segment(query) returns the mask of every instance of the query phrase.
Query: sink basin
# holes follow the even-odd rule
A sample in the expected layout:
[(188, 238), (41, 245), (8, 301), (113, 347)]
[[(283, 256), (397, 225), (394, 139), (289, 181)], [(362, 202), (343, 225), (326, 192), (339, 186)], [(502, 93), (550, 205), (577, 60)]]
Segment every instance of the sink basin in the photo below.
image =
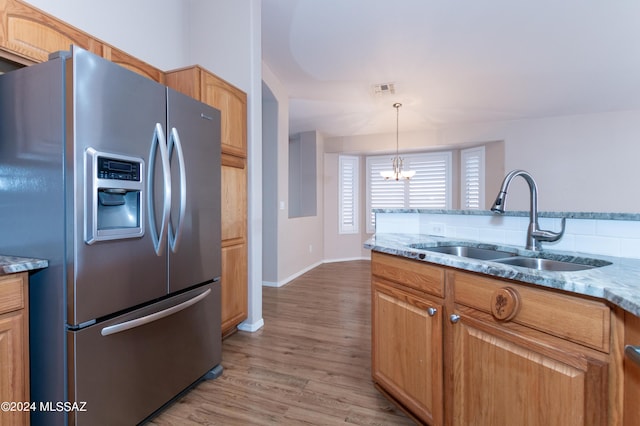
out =
[(519, 257), (513, 257), (511, 258), (494, 260), (499, 263), (544, 271), (577, 271), (591, 269), (596, 267), (605, 266), (609, 262), (601, 262), (602, 264), (589, 265), (580, 263), (554, 260), (541, 258)]
[(426, 251), (441, 253), (482, 260), (492, 260), (506, 258), (511, 256), (515, 256), (515, 254), (503, 251), (486, 248), (482, 248), (465, 246), (449, 246), (427, 247), (419, 247), (419, 245), (414, 245), (414, 248), (419, 248)]

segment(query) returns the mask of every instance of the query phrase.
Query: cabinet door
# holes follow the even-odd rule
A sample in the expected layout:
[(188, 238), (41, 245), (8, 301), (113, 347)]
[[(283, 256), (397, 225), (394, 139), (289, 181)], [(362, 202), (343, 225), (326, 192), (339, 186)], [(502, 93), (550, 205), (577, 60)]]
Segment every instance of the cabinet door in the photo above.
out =
[[(22, 309), (11, 313), (0, 316), (0, 400), (10, 402), (25, 402), (29, 401), (28, 385), (25, 381), (25, 371), (28, 371), (28, 352), (25, 352), (25, 342), (27, 338), (24, 333), (25, 325), (25, 318)], [(1, 411), (0, 416), (0, 425), (28, 425), (29, 411)]]
[(432, 425), (441, 425), (443, 420), (443, 395), (442, 306), (427, 300), (384, 285), (374, 279), (373, 295), (372, 373), (374, 381), (382, 385), (384, 389), (420, 419)]
[(201, 72), (201, 79), (202, 101), (213, 106), (221, 111), (221, 141), (223, 154), (229, 154), (245, 158), (247, 154), (246, 140), (247, 136), (246, 94), (240, 90), (207, 72)]
[(165, 79), (164, 73), (158, 69), (120, 50), (104, 44), (103, 51), (103, 57), (119, 65), (145, 77), (158, 82), (163, 83)]
[[(640, 364), (633, 360), (627, 355), (624, 360), (624, 426), (634, 426), (640, 424)], [(625, 344), (640, 348), (640, 318), (630, 313), (625, 313)]]
[(247, 257), (247, 245), (243, 243), (230, 245), (226, 246), (223, 242), (222, 253), (222, 277), (221, 281), (222, 303), (221, 311), (222, 321), (222, 334), (225, 335), (236, 328), (234, 327), (247, 318), (248, 294), (247, 282), (248, 278)]
[(97, 40), (69, 25), (26, 4), (13, 0), (0, 0), (0, 48), (35, 62), (43, 62), (47, 60), (49, 53), (61, 50), (69, 50), (70, 45), (74, 44), (99, 55), (101, 54), (102, 45)]
[(246, 160), (238, 157), (223, 155), (221, 172), (222, 188), (221, 218), (222, 226), (222, 332), (224, 336), (232, 331), (236, 325), (247, 318), (248, 308), (247, 298), (248, 288), (247, 241), (247, 202), (246, 193), (247, 179)]
[(246, 160), (226, 155), (222, 156), (221, 180), (222, 194), (221, 207), (222, 229), (222, 241), (234, 240), (238, 243), (245, 242), (247, 231), (247, 171), (245, 165)]
[(607, 363), (582, 354), (578, 347), (572, 351), (558, 339), (539, 341), (519, 335), (517, 326), (507, 331), (491, 325), (490, 321), (478, 320), (475, 313), (470, 316), (458, 311), (459, 321), (451, 327), (453, 331), (453, 424), (462, 426), (471, 424), (492, 426), (523, 425), (598, 425), (607, 423)]

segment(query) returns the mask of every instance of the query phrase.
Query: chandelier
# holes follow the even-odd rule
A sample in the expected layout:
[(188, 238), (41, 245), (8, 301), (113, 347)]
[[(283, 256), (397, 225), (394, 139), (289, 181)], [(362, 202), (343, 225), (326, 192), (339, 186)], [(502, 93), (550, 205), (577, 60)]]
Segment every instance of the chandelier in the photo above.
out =
[(406, 179), (407, 180), (415, 175), (415, 171), (403, 170), (403, 159), (399, 155), (398, 151), (399, 143), (399, 108), (403, 105), (400, 103), (394, 103), (393, 106), (396, 110), (396, 155), (392, 159), (392, 170), (385, 170), (380, 173), (382, 177), (386, 180), (392, 179), (397, 181)]

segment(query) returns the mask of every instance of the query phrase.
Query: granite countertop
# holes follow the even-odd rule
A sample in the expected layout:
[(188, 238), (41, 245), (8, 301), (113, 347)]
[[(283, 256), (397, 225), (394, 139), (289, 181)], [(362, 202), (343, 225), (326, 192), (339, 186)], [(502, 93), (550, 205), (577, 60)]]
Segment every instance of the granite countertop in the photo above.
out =
[(543, 250), (539, 253), (544, 257), (557, 260), (574, 261), (587, 264), (611, 263), (604, 266), (578, 271), (566, 272), (544, 271), (508, 265), (486, 260), (481, 260), (446, 254), (415, 248), (416, 244), (424, 248), (446, 245), (462, 245), (507, 251), (518, 255), (531, 257), (534, 253), (521, 247), (496, 244), (484, 244), (477, 241), (469, 241), (423, 235), (407, 234), (377, 234), (365, 242), (365, 248), (380, 252), (457, 268), (468, 271), (477, 272), (497, 277), (504, 278), (604, 299), (635, 315), (640, 317), (640, 259), (635, 259), (548, 250)]
[(46, 260), (30, 258), (26, 258), (13, 256), (0, 255), (0, 275), (29, 271), (48, 267), (48, 261)]

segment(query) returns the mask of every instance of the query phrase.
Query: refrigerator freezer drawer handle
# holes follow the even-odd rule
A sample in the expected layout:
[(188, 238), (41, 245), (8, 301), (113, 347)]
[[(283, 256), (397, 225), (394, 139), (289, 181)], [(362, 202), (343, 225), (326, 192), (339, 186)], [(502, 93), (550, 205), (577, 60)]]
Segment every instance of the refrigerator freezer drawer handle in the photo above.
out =
[(207, 289), (206, 291), (184, 302), (161, 311), (132, 320), (117, 324), (105, 327), (101, 331), (101, 336), (107, 336), (145, 325), (161, 319), (179, 312), (197, 303), (207, 297), (211, 290), (212, 289)]

